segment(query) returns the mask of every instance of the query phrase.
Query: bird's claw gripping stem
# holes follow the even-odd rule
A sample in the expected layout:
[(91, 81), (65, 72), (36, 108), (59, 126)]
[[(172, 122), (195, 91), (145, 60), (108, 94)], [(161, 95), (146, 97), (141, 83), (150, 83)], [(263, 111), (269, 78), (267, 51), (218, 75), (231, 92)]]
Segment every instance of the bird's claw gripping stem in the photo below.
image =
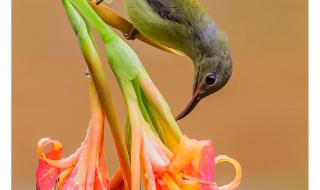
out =
[(138, 34), (139, 34), (139, 31), (134, 27), (133, 26), (129, 33), (125, 34), (127, 33), (123, 33), (124, 37), (128, 40), (135, 40), (136, 39)]
[(96, 5), (98, 5), (104, 1), (105, 0), (96, 0)]

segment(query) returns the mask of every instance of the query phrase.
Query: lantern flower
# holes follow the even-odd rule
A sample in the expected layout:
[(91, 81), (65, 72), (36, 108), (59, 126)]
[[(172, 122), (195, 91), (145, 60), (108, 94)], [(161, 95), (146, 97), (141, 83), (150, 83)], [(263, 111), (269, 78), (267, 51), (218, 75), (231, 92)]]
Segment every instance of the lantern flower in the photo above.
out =
[[(189, 138), (183, 134), (173, 116), (167, 103), (150, 78), (135, 52), (116, 34), (109, 28), (90, 6), (86, 0), (63, 0), (66, 12), (76, 34), (98, 95), (103, 109), (109, 123), (116, 147), (121, 167), (108, 184), (108, 177), (105, 165), (101, 165), (104, 159), (99, 156), (103, 149), (103, 143), (97, 139), (103, 139), (103, 133), (91, 132), (90, 127), (86, 138), (83, 144), (75, 154), (65, 159), (60, 159), (62, 147), (59, 143), (45, 138), (39, 142), (39, 151), (38, 186), (47, 185), (49, 190), (55, 184), (54, 180), (59, 179), (58, 187), (64, 189), (102, 189), (106, 187), (112, 189), (138, 190), (141, 186), (141, 178), (142, 178), (145, 189), (154, 190), (158, 189), (165, 190), (181, 189), (186, 190), (234, 190), (239, 186), (241, 178), (241, 167), (236, 161), (226, 156), (214, 156), (213, 144), (208, 140), (200, 141)], [(120, 86), (128, 112), (128, 117), (125, 128), (125, 138), (122, 138), (112, 103), (95, 41), (90, 31), (90, 25), (96, 30), (105, 46), (109, 64)], [(215, 184), (214, 171), (215, 164), (228, 162), (234, 165), (236, 172), (236, 176), (230, 184), (219, 187)], [(96, 116), (93, 123), (103, 122), (103, 113), (100, 109), (99, 117)], [(46, 153), (42, 149), (48, 144), (52, 145), (52, 149)], [(95, 184), (104, 184), (104, 186), (95, 186)], [(93, 144), (92, 139), (97, 140)]]
[(36, 173), (37, 189), (42, 190), (52, 190), (61, 189), (65, 190), (90, 189), (94, 189), (105, 190), (109, 189), (109, 185), (108, 174), (106, 166), (106, 161), (104, 151), (104, 113), (101, 107), (99, 100), (95, 94), (93, 85), (91, 85), (91, 111), (92, 115), (90, 121), (88, 130), (85, 138), (81, 145), (74, 154), (66, 158), (61, 158), (63, 146), (58, 141), (47, 138), (43, 138), (37, 143), (37, 148), (39, 159), (38, 167)]
[[(155, 189), (165, 189), (220, 190), (233, 190), (237, 188), (240, 183), (241, 177), (241, 167), (236, 161), (226, 156), (218, 156), (215, 160), (213, 146), (210, 140), (200, 141), (190, 139), (186, 136), (181, 134), (179, 128), (175, 128), (177, 125), (165, 101), (148, 76), (142, 68), (136, 78), (130, 81), (122, 77), (117, 77), (124, 96), (128, 111), (129, 119), (127, 126), (126, 134), (127, 144), (130, 151), (131, 163), (131, 181), (132, 189), (139, 189), (141, 180), (139, 176), (142, 176), (145, 188), (150, 190)], [(214, 182), (214, 165), (223, 162), (229, 162), (234, 165), (236, 172), (236, 177), (230, 184), (219, 187)], [(124, 63), (120, 61), (118, 64)]]

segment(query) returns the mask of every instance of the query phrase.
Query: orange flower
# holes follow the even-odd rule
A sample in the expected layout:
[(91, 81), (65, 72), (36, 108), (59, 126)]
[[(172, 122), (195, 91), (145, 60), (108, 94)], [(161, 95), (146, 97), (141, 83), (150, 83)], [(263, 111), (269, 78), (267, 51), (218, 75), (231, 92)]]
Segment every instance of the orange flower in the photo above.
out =
[[(81, 145), (73, 155), (63, 159), (61, 158), (62, 146), (59, 142), (48, 138), (44, 138), (39, 141), (37, 145), (37, 149), (39, 157), (39, 164), (36, 173), (37, 189), (42, 190), (63, 189), (67, 190), (88, 189), (106, 190), (109, 189), (109, 183), (104, 152), (104, 143), (103, 139), (104, 125), (104, 113), (101, 108), (100, 103), (94, 91), (93, 87), (91, 87), (91, 108), (92, 114), (86, 137)], [(44, 150), (49, 147), (49, 152)]]
[[(141, 156), (142, 167), (145, 189), (172, 190), (170, 189), (197, 190), (234, 190), (239, 186), (241, 178), (241, 167), (236, 161), (226, 156), (218, 156), (215, 161), (214, 157), (213, 146), (209, 140), (201, 141), (194, 140), (184, 136), (180, 142), (175, 153), (172, 152), (160, 145), (156, 141), (152, 142), (153, 137), (145, 136)], [(236, 167), (236, 178), (230, 184), (220, 187), (218, 187), (214, 181), (214, 165), (223, 162), (230, 162)]]
[[(140, 189), (140, 177), (142, 177), (145, 189), (152, 190), (173, 190), (178, 189), (189, 190), (233, 190), (238, 187), (241, 177), (241, 167), (236, 161), (224, 156), (218, 156), (215, 161), (214, 154), (213, 145), (210, 140), (200, 141), (190, 139), (184, 135), (179, 139), (175, 138), (166, 123), (176, 125), (165, 120), (166, 113), (161, 117), (157, 110), (152, 108), (158, 102), (160, 112), (167, 112), (169, 117), (172, 117), (168, 111), (164, 109), (165, 101), (163, 100), (158, 92), (150, 80), (144, 78), (144, 82), (149, 81), (149, 85), (145, 88), (143, 92), (137, 90), (138, 83), (127, 82), (123, 80), (120, 84), (125, 98), (128, 110), (131, 130), (131, 146), (129, 147), (131, 151), (131, 189), (136, 190)], [(223, 162), (230, 162), (236, 167), (236, 177), (234, 181), (226, 186), (218, 187), (214, 181), (214, 165)], [(153, 96), (154, 103), (147, 104), (143, 102), (152, 102), (149, 98), (145, 98), (144, 101), (138, 100), (145, 95), (140, 93), (149, 93), (154, 91)], [(162, 140), (156, 131), (164, 131), (163, 132), (166, 139)], [(149, 116), (153, 118), (151, 123), (147, 122), (145, 118)], [(155, 132), (152, 127), (156, 128)], [(142, 112), (145, 108), (145, 113)], [(168, 142), (165, 145), (164, 141)]]

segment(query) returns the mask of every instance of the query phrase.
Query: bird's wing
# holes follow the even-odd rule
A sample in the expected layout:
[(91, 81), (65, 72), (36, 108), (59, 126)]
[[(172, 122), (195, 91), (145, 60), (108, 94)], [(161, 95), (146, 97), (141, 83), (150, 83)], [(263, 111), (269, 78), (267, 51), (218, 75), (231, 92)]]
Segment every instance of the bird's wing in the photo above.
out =
[(141, 33), (158, 42), (166, 46), (185, 52), (191, 50), (188, 48), (194, 44), (193, 39), (195, 34), (199, 33), (209, 21), (209, 18), (206, 12), (200, 4), (198, 0), (125, 0), (127, 10), (129, 17), (133, 24)]
[(177, 5), (177, 0), (145, 0), (154, 11), (162, 18), (171, 21), (179, 23), (184, 23), (185, 20), (184, 17), (179, 9), (181, 6)]

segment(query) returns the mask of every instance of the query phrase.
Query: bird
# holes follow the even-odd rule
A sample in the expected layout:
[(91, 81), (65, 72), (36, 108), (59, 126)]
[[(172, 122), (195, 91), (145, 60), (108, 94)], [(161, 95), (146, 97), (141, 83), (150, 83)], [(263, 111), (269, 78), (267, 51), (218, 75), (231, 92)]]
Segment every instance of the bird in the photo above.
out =
[[(127, 33), (126, 38), (132, 40), (142, 35), (170, 49), (181, 51), (191, 59), (194, 65), (193, 90), (192, 98), (182, 112), (175, 117), (177, 121), (187, 116), (197, 105), (201, 100), (218, 91), (224, 87), (231, 78), (233, 67), (230, 44), (227, 34), (218, 27), (215, 22), (198, 0), (124, 0), (126, 10), (132, 25), (131, 29)], [(102, 0), (98, 0), (93, 7), (96, 11), (100, 9), (98, 7)]]

